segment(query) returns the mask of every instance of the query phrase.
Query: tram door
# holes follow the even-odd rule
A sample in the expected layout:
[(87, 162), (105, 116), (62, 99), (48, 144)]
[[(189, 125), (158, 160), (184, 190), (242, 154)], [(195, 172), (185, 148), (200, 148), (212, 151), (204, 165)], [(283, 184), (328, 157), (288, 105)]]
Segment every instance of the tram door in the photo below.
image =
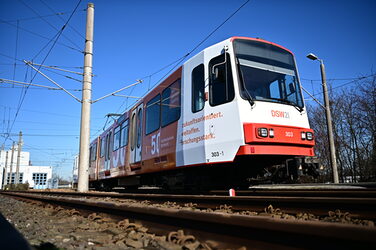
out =
[(136, 109), (132, 111), (131, 118), (131, 146), (130, 163), (137, 163), (141, 161), (142, 147), (142, 126), (143, 108), (143, 104), (140, 104)]
[[(110, 132), (106, 135), (105, 146), (105, 169), (106, 171), (110, 170), (111, 164), (111, 154), (112, 150), (111, 146), (112, 144), (111, 142), (112, 138), (112, 133)], [(110, 174), (106, 172), (105, 174), (107, 175)]]

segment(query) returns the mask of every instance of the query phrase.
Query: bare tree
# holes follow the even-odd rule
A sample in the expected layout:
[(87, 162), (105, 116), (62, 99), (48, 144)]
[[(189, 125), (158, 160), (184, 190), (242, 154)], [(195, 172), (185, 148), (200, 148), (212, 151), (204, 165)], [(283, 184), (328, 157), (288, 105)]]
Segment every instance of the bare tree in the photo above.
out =
[[(333, 127), (334, 132), (338, 165), (341, 182), (375, 181), (376, 177), (376, 145), (375, 141), (376, 137), (376, 75), (371, 79), (360, 79), (353, 88), (344, 89), (335, 92), (331, 91), (330, 103), (331, 107)], [(326, 175), (323, 180), (330, 181), (330, 159), (324, 111), (320, 106), (309, 106), (309, 113), (311, 125), (315, 131), (316, 139), (316, 153), (320, 158), (322, 164), (327, 170)]]

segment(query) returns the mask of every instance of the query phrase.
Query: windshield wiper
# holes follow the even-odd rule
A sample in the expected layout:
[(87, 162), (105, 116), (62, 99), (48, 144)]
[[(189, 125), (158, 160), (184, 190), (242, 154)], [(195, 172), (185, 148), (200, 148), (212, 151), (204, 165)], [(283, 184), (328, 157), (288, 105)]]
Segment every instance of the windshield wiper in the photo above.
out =
[(246, 91), (247, 95), (247, 99), (249, 103), (251, 106), (252, 108), (255, 103), (254, 101), (248, 92), (249, 91)]
[(300, 113), (303, 111), (303, 108), (299, 106), (295, 103), (291, 101), (286, 99), (276, 98), (269, 98), (269, 99), (281, 101), (279, 102), (287, 104), (294, 106)]
[(253, 99), (248, 91), (247, 87), (245, 85), (242, 69), (241, 71), (240, 66), (239, 60), (240, 59), (236, 58), (236, 62), (238, 70), (239, 73), (240, 71), (239, 77), (240, 75), (240, 80), (242, 84), (243, 89), (247, 96), (246, 97), (246, 98), (249, 103), (252, 109), (252, 107), (253, 107), (255, 103)]

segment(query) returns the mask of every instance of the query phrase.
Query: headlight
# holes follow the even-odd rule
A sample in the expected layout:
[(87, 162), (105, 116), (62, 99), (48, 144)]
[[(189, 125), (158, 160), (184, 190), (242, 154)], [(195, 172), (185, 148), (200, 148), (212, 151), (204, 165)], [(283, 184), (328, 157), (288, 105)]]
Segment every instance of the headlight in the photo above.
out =
[(304, 140), (306, 139), (306, 133), (305, 132), (301, 132), (301, 139)]
[(269, 136), (270, 138), (274, 138), (274, 129), (270, 128), (272, 129), (269, 129)]
[(262, 137), (267, 137), (268, 135), (268, 129), (266, 128), (258, 128), (258, 135)]
[(310, 141), (313, 140), (313, 133), (311, 132), (306, 132), (306, 139)]

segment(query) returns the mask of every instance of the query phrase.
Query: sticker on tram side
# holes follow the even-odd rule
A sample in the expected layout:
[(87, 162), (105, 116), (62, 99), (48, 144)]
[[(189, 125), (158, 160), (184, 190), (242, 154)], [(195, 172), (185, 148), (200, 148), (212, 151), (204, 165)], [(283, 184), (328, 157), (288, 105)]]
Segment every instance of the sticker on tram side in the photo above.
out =
[(186, 122), (182, 124), (183, 131), (181, 132), (182, 140), (179, 142), (184, 145), (194, 143), (198, 143), (202, 141), (211, 140), (216, 138), (214, 131), (212, 129), (213, 125), (211, 125), (210, 130), (212, 130), (208, 133), (203, 134), (199, 127), (194, 127), (195, 124), (197, 124), (201, 123), (205, 121), (216, 119), (223, 118), (223, 113), (221, 112), (215, 112), (217, 113), (212, 113), (208, 115), (203, 115), (197, 118), (193, 118), (189, 121)]

